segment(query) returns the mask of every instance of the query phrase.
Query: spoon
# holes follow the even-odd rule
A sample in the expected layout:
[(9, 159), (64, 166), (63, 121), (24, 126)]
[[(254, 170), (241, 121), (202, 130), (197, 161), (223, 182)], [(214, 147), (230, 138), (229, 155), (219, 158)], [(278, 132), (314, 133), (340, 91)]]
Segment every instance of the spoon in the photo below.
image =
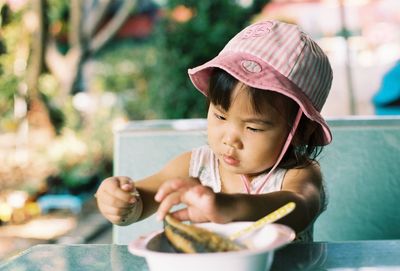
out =
[(232, 234), (228, 237), (232, 241), (241, 237), (246, 234), (258, 229), (267, 224), (272, 223), (287, 215), (292, 212), (295, 208), (296, 204), (294, 202), (290, 202), (288, 203), (269, 214), (262, 218), (256, 221), (247, 227), (236, 232)]

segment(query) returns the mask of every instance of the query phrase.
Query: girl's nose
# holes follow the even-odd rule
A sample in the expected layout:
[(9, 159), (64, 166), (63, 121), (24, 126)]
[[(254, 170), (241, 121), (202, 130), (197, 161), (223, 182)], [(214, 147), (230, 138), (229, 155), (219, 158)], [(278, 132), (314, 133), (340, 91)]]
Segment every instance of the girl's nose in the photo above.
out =
[(223, 144), (227, 146), (232, 148), (239, 149), (241, 147), (241, 143), (240, 138), (237, 134), (231, 133), (226, 133), (223, 139)]

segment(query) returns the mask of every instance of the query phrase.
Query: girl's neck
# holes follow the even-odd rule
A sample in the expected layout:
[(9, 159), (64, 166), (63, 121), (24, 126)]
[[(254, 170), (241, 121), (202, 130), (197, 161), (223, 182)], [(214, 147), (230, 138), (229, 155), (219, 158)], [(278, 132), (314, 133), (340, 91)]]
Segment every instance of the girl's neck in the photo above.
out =
[(225, 170), (221, 167), (219, 163), (218, 164), (218, 168), (220, 180), (221, 188), (221, 192), (228, 193), (243, 193), (244, 191), (244, 187), (241, 179), (240, 174), (237, 174), (231, 173)]
[[(219, 162), (218, 163), (218, 168), (220, 180), (221, 190), (221, 192), (228, 193), (241, 193), (246, 192), (245, 183), (244, 185), (243, 180), (241, 174), (237, 174), (224, 170), (221, 166)], [(269, 168), (259, 173), (245, 175), (246, 181), (250, 182), (250, 183), (257, 177), (262, 174), (266, 174), (272, 169), (270, 168)]]
[(250, 182), (255, 178), (260, 175), (265, 174), (266, 174), (273, 168), (271, 167), (268, 168), (260, 172), (251, 174), (244, 174), (248, 179)]

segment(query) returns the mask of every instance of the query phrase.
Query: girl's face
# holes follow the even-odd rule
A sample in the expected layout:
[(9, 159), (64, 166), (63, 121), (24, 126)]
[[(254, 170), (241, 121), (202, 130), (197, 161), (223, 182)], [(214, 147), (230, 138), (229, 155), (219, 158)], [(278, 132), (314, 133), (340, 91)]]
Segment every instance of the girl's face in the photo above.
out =
[(261, 173), (274, 165), (278, 157), (289, 132), (287, 123), (280, 113), (267, 103), (264, 103), (261, 109), (262, 113), (256, 113), (251, 104), (252, 99), (245, 86), (239, 83), (232, 92), (231, 105), (227, 112), (221, 107), (210, 103), (208, 114), (208, 143), (216, 155), (219, 161), (221, 170), (236, 174), (256, 175)]

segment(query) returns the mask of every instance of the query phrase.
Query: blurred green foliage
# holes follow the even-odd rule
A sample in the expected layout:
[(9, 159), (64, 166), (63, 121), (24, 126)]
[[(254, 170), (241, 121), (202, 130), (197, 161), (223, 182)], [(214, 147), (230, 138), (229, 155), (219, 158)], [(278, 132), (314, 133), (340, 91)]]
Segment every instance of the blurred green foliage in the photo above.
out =
[(96, 68), (92, 76), (93, 80), (92, 88), (98, 91), (115, 93), (117, 97), (117, 106), (121, 108), (127, 119), (132, 120), (151, 119), (156, 117), (153, 107), (149, 102), (148, 92), (149, 86), (156, 61), (156, 50), (150, 41), (138, 41), (130, 39), (125, 39), (111, 43), (94, 56), (94, 60)]
[[(203, 95), (195, 89), (190, 80), (187, 73), (188, 68), (194, 67), (207, 61), (217, 55), (227, 42), (233, 36), (251, 21), (255, 13), (260, 11), (266, 1), (253, 1), (252, 5), (247, 7), (242, 6), (236, 1), (227, 0), (213, 1), (185, 1), (171, 0), (161, 7), (161, 15), (155, 22), (155, 29), (151, 36), (144, 40), (127, 39), (114, 41), (98, 53), (94, 58), (97, 67), (93, 76), (95, 80), (95, 89), (114, 92), (118, 94), (118, 104), (124, 111), (128, 119), (133, 120), (163, 118), (190, 118), (205, 117), (207, 104)], [(188, 20), (183, 22), (176, 19), (175, 15), (178, 9), (182, 8), (193, 16)]]
[(22, 12), (11, 12), (7, 5), (0, 5), (1, 22), (0, 43), (0, 94), (0, 112), (1, 116), (0, 125), (0, 132), (3, 132), (7, 130), (15, 130), (17, 124), (13, 114), (14, 104), (13, 102), (15, 95), (18, 95), (18, 90), (21, 86), (21, 79), (25, 75), (24, 68), (26, 65), (23, 55), (24, 49), (20, 42), (21, 36), (24, 36), (25, 32), (20, 22), (22, 18)]
[(14, 76), (10, 75), (8, 76), (4, 76), (4, 75), (8, 74), (5, 72), (0, 72), (0, 76), (5, 78), (1, 80), (0, 81), (0, 115), (2, 116), (2, 120), (0, 124), (0, 131), (4, 130), (4, 121), (13, 117), (13, 113), (12, 108), (14, 95), (18, 84), (18, 79)]
[[(258, 13), (268, 1), (252, 0), (250, 6), (241, 6), (240, 1), (226, 0), (215, 1), (211, 0), (194, 1), (170, 0), (160, 7), (153, 31), (147, 39), (116, 39), (90, 58), (89, 71), (86, 84), (87, 90), (84, 94), (92, 103), (78, 110), (74, 104), (77, 95), (61, 99), (59, 93), (59, 83), (46, 69), (39, 79), (39, 94), (49, 113), (57, 135), (53, 141), (33, 149), (38, 157), (47, 156), (42, 159), (51, 172), (47, 179), (49, 185), (66, 187), (76, 191), (88, 184), (98, 181), (112, 174), (113, 131), (116, 120), (134, 120), (164, 118), (187, 118), (206, 117), (206, 101), (202, 94), (195, 89), (186, 73), (188, 69), (204, 63), (217, 55), (229, 39), (250, 22), (254, 14)], [(27, 10), (11, 13), (2, 8), (0, 43), (0, 113), (2, 117), (0, 124), (0, 132), (7, 132), (7, 120), (14, 120), (13, 111), (15, 95), (24, 97), (25, 93), (20, 93), (25, 81), (27, 63), (17, 62), (17, 57), (27, 60), (28, 56), (21, 57), (21, 52), (28, 53), (29, 37), (25, 36), (23, 17)], [(69, 0), (47, 0), (46, 22), (49, 32), (56, 38), (60, 51), (67, 50), (65, 40), (68, 34)], [(190, 15), (185, 20), (179, 19), (179, 11)], [(16, 71), (16, 63), (25, 68)]]
[[(217, 55), (227, 42), (231, 38), (246, 25), (247, 25), (255, 13), (260, 11), (261, 7), (268, 1), (255, 1), (248, 7), (241, 6), (238, 1), (226, 0), (214, 1), (210, 0), (204, 1), (191, 0), (187, 1), (177, 0), (169, 0), (165, 6), (164, 15), (158, 23), (153, 37), (157, 62), (152, 72), (148, 95), (152, 106), (158, 118), (189, 118), (204, 117), (206, 113), (206, 103), (203, 95), (194, 88), (187, 75), (187, 69), (204, 63)], [(185, 22), (177, 21), (173, 15), (175, 9), (184, 5), (194, 16)]]

